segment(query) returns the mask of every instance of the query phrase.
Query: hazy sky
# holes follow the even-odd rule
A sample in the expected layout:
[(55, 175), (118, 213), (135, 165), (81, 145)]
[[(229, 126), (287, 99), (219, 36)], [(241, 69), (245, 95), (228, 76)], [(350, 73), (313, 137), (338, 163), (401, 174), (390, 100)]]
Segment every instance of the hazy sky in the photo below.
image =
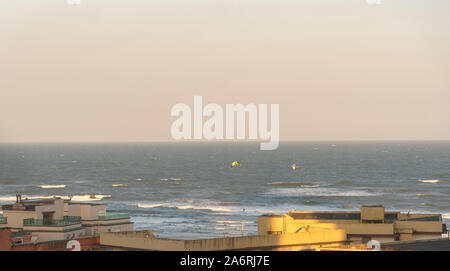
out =
[(450, 15), (450, 0), (383, 0), (381, 5), (371, 6), (364, 0), (117, 0), (82, 0), (80, 5), (69, 6), (65, 0), (0, 0), (0, 142), (107, 141), (152, 141), (171, 140), (170, 128), (175, 118), (170, 116), (170, 108), (177, 103), (193, 104), (193, 95), (202, 95), (205, 103), (280, 104), (280, 140), (409, 140), (450, 139)]

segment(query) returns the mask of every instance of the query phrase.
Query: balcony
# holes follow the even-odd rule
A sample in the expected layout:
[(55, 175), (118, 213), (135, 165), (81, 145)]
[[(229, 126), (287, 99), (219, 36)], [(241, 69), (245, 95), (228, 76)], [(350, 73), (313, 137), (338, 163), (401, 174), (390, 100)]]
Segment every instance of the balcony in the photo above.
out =
[(23, 222), (23, 226), (64, 226), (76, 224), (80, 224), (81, 222), (81, 217), (75, 216), (63, 216), (65, 217), (61, 220), (53, 220), (49, 222), (45, 222), (41, 219), (24, 219)]
[(109, 214), (102, 216), (98, 216), (98, 220), (109, 220), (124, 219), (128, 219), (130, 218), (129, 214), (121, 213), (116, 213), (114, 214)]

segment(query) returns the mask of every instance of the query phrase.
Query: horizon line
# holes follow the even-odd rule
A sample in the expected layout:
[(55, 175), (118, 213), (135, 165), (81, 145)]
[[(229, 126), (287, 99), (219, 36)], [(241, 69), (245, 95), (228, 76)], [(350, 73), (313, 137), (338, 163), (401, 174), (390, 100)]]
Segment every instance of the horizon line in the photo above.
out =
[[(203, 143), (217, 143), (221, 144), (226, 143), (253, 143), (257, 144), (266, 141), (248, 140), (196, 140), (193, 139), (189, 140), (177, 140), (155, 141), (0, 141), (0, 144), (130, 144), (157, 143), (168, 143), (183, 144), (196, 143), (194, 144)], [(450, 142), (450, 139), (357, 139), (353, 140), (341, 139), (332, 140), (332, 139), (326, 140), (280, 140), (279, 143), (287, 143), (318, 142), (316, 143), (325, 142)]]

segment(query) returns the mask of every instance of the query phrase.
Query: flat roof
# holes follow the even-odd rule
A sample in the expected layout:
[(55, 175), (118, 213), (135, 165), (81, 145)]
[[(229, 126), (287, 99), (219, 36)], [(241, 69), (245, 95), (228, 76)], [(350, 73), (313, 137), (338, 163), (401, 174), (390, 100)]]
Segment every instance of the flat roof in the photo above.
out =
[(97, 206), (104, 205), (108, 205), (104, 203), (97, 203), (81, 202), (69, 202), (70, 205), (78, 205), (76, 204), (81, 205), (99, 205)]
[(381, 248), (389, 248), (397, 250), (418, 251), (450, 251), (450, 238), (442, 238), (438, 239), (425, 240), (403, 241), (396, 241), (395, 243), (381, 244)]

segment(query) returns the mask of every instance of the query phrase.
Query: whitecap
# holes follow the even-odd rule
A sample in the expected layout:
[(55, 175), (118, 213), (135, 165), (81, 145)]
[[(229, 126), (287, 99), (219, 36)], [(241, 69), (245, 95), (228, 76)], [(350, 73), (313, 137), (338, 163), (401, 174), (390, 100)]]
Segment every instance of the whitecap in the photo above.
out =
[(439, 180), (418, 180), (419, 182), (426, 183), (438, 183), (441, 181)]
[(69, 197), (67, 196), (63, 198), (67, 198), (72, 200), (71, 201), (81, 202), (82, 201), (99, 201), (105, 199), (103, 198), (108, 198), (112, 197), (111, 195), (95, 194), (89, 195), (76, 195)]
[(196, 210), (208, 210), (216, 212), (230, 212), (231, 210), (227, 208), (220, 207), (204, 206), (183, 205), (182, 205), (180, 206), (174, 206), (178, 209), (183, 210), (193, 209)]
[(163, 178), (159, 180), (163, 181), (181, 181), (184, 179), (180, 178)]
[(2, 196), (4, 197), (0, 197), (0, 201), (6, 201), (4, 202), (12, 201), (16, 201), (16, 197), (12, 196)]
[(371, 196), (380, 195), (377, 193), (371, 193), (367, 191), (359, 190), (355, 190), (343, 191), (331, 188), (277, 188), (267, 192), (267, 194), (279, 196), (301, 196), (324, 197), (352, 197)]
[(308, 187), (313, 188), (321, 186), (318, 184), (303, 182), (294, 181), (292, 182), (284, 182), (280, 181), (282, 182), (276, 182), (268, 183), (268, 185), (279, 186), (293, 186)]
[(205, 206), (185, 205), (180, 205), (176, 203), (138, 203), (136, 206), (140, 208), (161, 208), (159, 207), (175, 208), (181, 210), (209, 210), (215, 212), (231, 212), (230, 208), (226, 208), (215, 206)]
[(139, 203), (138, 202), (137, 207), (142, 208), (154, 208), (163, 207), (166, 205), (164, 204), (143, 204)]
[(66, 188), (66, 185), (40, 185), (39, 187), (43, 189), (55, 189)]
[(305, 184), (300, 186), (303, 188), (316, 188), (321, 186), (319, 184), (315, 184), (307, 185), (309, 184)]

